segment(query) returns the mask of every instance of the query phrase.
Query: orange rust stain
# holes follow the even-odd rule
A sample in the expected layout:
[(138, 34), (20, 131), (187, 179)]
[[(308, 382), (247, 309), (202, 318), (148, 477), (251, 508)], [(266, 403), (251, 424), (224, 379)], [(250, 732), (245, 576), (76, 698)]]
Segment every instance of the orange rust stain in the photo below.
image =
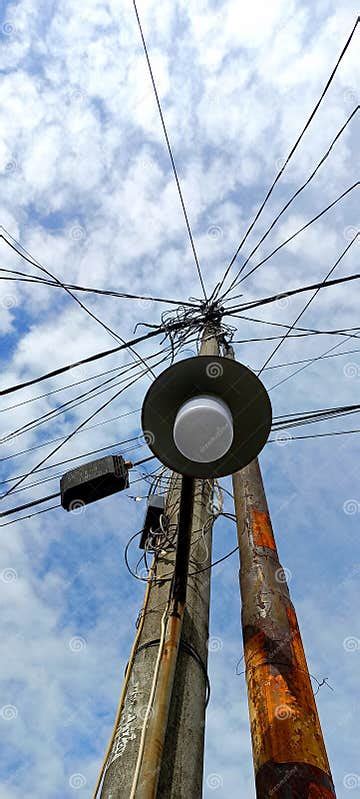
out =
[(266, 654), (264, 646), (265, 636), (264, 631), (260, 631), (252, 635), (245, 643), (244, 650), (245, 662), (248, 667), (251, 666), (255, 667), (262, 663), (266, 660)]
[(316, 785), (311, 782), (309, 789), (308, 799), (335, 799), (335, 793), (331, 791), (324, 787)]
[[(295, 664), (283, 673), (273, 665), (264, 663), (264, 653), (261, 646), (261, 641), (257, 635), (258, 651), (253, 650), (251, 660), (246, 655), (249, 706), (253, 743), (254, 764), (257, 771), (266, 762), (272, 761), (276, 763), (301, 762), (313, 765), (329, 773), (329, 767), (322, 739), (320, 726), (312, 693), (309, 689), (308, 677), (296, 668)], [(318, 799), (315, 794), (308, 799)], [(323, 799), (329, 799), (325, 793)]]
[(268, 513), (253, 509), (252, 508), (251, 513), (252, 528), (253, 538), (255, 546), (266, 547), (275, 551), (276, 551), (276, 546), (273, 534), (271, 522)]

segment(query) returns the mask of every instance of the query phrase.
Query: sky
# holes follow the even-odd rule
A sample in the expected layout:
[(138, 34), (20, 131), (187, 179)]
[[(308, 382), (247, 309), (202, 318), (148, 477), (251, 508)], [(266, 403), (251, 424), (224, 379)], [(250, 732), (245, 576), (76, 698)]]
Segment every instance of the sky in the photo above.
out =
[[(148, 73), (131, 0), (80, 3), (26, 0), (1, 6), (0, 223), (4, 236), (10, 236), (59, 279), (68, 283), (183, 301), (202, 295)], [(124, 568), (124, 547), (143, 522), (147, 483), (134, 471), (129, 490), (69, 516), (59, 508), (2, 527), (0, 555), (1, 638), (3, 649), (0, 694), (0, 799), (90, 797), (112, 727), (123, 671), (130, 651), (144, 588)], [(215, 287), (319, 97), (356, 20), (356, 9), (349, 0), (289, 1), (139, 0), (139, 11), (208, 294)], [(282, 435), (266, 445), (260, 460), (280, 557), (287, 574), (314, 683), (327, 679), (316, 696), (338, 799), (360, 796), (358, 697), (360, 632), (356, 608), (359, 601), (360, 438), (357, 434), (301, 440)], [(207, 713), (204, 799), (255, 798), (245, 683), (239, 665), (242, 655), (237, 554), (213, 569), (209, 658), (211, 699)], [(116, 345), (111, 335), (60, 288), (0, 280), (1, 389)], [(112, 395), (112, 382), (106, 392), (5, 440), (9, 434), (102, 382), (102, 377), (69, 388), (69, 384), (135, 363), (131, 352), (120, 353), (2, 398), (0, 409), (1, 481), (26, 473), (53, 449), (47, 442), (69, 434)], [(287, 340), (261, 376), (270, 394), (274, 416), (359, 402), (360, 352), (353, 337), (324, 334)], [(322, 280), (358, 231), (357, 191), (353, 191), (260, 267), (239, 289), (242, 303)], [(231, 271), (231, 279), (293, 193), (305, 182), (359, 102), (358, 30), (319, 109)], [(359, 121), (356, 113), (309, 186), (297, 197), (250, 261), (256, 264), (354, 184), (357, 178)], [(153, 376), (146, 372), (127, 389), (53, 456), (51, 464), (129, 439), (135, 440), (115, 449), (138, 459), (150, 454), (141, 433), (139, 408)], [(302, 294), (247, 313), (256, 321), (232, 318), (236, 358), (258, 372), (277, 341), (249, 341), (285, 332), (268, 324), (292, 324), (311, 295)], [(169, 304), (78, 293), (80, 300), (119, 336), (128, 341), (138, 323), (158, 324)], [(320, 331), (356, 328), (358, 324), (358, 287), (355, 282), (321, 290), (299, 324)], [(26, 480), (1, 503), (4, 510), (57, 491), (59, 476), (69, 467), (61, 464)], [(234, 523), (219, 519), (214, 528), (214, 558), (237, 545)], [(356, 415), (295, 430), (294, 435), (357, 428)], [(40, 274), (0, 240), (1, 268)], [(334, 277), (358, 272), (359, 239), (338, 265)], [(138, 346), (137, 353), (157, 364), (166, 345), (155, 338)], [(336, 357), (318, 360), (303, 368), (279, 365), (319, 356), (337, 344)], [(189, 342), (180, 357), (195, 353), (195, 342)], [(53, 479), (38, 486), (30, 485), (46, 476)], [(139, 364), (126, 377), (141, 374)], [(136, 544), (130, 556), (137, 563)]]

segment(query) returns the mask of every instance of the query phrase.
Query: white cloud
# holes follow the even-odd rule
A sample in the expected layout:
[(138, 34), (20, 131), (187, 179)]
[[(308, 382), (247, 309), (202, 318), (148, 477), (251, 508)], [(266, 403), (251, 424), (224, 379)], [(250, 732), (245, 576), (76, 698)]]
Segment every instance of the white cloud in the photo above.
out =
[[(129, 2), (88, 2), (86, 8), (67, 2), (53, 9), (38, 0), (23, 0), (6, 8), (2, 22), (15, 25), (4, 34), (0, 154), (2, 193), (0, 223), (54, 274), (69, 282), (155, 296), (187, 298), (201, 292), (133, 12)], [(354, 22), (354, 11), (348, 0), (338, 9), (332, 0), (310, 7), (304, 2), (234, 2), (158, 3), (139, 0), (140, 13), (207, 288), (212, 291), (315, 103)], [(12, 799), (35, 793), (41, 799), (72, 798), (71, 775), (82, 774), (90, 792), (109, 733), (121, 675), (131, 644), (142, 591), (124, 570), (121, 553), (131, 532), (140, 527), (143, 509), (122, 494), (90, 508), (76, 519), (59, 510), (3, 528), (0, 568), (17, 577), (1, 583), (3, 639), (8, 657), (3, 662), (3, 703), (17, 707), (17, 718), (2, 725), (11, 759), (5, 766), (0, 795)], [(344, 774), (356, 770), (354, 748), (346, 752), (341, 740), (355, 740), (357, 727), (353, 704), (357, 653), (344, 652), (343, 638), (360, 635), (354, 626), (356, 579), (349, 576), (354, 559), (356, 519), (342, 511), (345, 500), (360, 499), (358, 488), (358, 440), (350, 437), (269, 445), (262, 459), (281, 555), (294, 576), (293, 590), (310, 662), (316, 674), (336, 683), (334, 694), (323, 688), (317, 698), (340, 792)], [(109, 335), (58, 288), (0, 281), (1, 385), (10, 385), (116, 344)], [(223, 636), (224, 648), (211, 656), (212, 700), (208, 713), (207, 754), (204, 797), (254, 795), (245, 684), (233, 671), (241, 654), (236, 556), (213, 574), (213, 635)], [(357, 220), (356, 196), (347, 199), (235, 289), (245, 301), (323, 278), (348, 241)], [(248, 253), (294, 190), (305, 180), (358, 100), (354, 40), (320, 110), (243, 250)], [(307, 191), (299, 198), (251, 261), (257, 262), (353, 182), (358, 120), (354, 120)], [(343, 373), (350, 356), (317, 363), (271, 393), (275, 413), (355, 402), (358, 380)], [(165, 306), (79, 294), (79, 299), (126, 340), (138, 321), (156, 325)], [(300, 323), (320, 330), (358, 324), (356, 283), (320, 293)], [(71, 440), (51, 461), (61, 460), (138, 434), (139, 414), (85, 432)], [(68, 433), (110, 395), (111, 391), (16, 439), (12, 449), (1, 444), (0, 457)], [(0, 413), (0, 432), (5, 434), (93, 386), (91, 382)], [(5, 407), (131, 361), (130, 354), (120, 354), (4, 398)], [(332, 335), (286, 341), (273, 363), (315, 356), (341, 340)], [(274, 304), (247, 315), (291, 325), (309, 295), (303, 295), (284, 305)], [(93, 423), (140, 407), (150, 377), (144, 379), (122, 395)], [(276, 342), (243, 343), (235, 348), (238, 358), (259, 368)], [(228, 317), (238, 340), (278, 334), (282, 329)], [(33, 467), (48, 450), (42, 449), (2, 462), (4, 479)], [(56, 480), (8, 497), (7, 507), (55, 491)], [(1, 243), (1, 267), (38, 273)], [(297, 366), (263, 373), (268, 387), (293, 371)], [(335, 274), (357, 271), (355, 247)], [(157, 338), (137, 348), (142, 356), (160, 352)], [(74, 636), (86, 642), (76, 653), (68, 645)], [(215, 792), (207, 780), (219, 774), (223, 783)], [(349, 339), (338, 351), (356, 347), (356, 339)], [(229, 540), (221, 535), (214, 546), (227, 547)], [(134, 484), (133, 492), (146, 493), (143, 483)], [(230, 276), (244, 261), (241, 253)]]

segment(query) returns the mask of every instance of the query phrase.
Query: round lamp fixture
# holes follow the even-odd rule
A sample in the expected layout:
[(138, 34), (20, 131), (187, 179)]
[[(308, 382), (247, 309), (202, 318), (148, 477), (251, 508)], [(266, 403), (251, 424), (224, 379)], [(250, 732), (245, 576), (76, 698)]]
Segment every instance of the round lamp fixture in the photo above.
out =
[(175, 443), (179, 451), (188, 459), (194, 462), (210, 463), (222, 457), (229, 449), (233, 440), (233, 424), (232, 415), (227, 405), (220, 399), (214, 396), (198, 396), (185, 402), (180, 408), (175, 419), (173, 434)]
[(142, 426), (145, 438), (151, 450), (162, 463), (179, 474), (200, 478), (219, 477), (234, 473), (248, 464), (260, 453), (268, 438), (271, 429), (272, 415), (270, 400), (265, 387), (252, 371), (234, 360), (217, 356), (203, 356), (199, 355), (174, 364), (157, 377), (146, 394), (142, 410)]

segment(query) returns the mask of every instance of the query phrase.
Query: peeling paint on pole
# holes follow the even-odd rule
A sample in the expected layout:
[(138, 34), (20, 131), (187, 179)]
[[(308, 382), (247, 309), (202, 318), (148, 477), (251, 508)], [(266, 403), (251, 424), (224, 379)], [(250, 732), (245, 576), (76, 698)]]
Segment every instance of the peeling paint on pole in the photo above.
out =
[(257, 795), (259, 799), (335, 799), (335, 793), (296, 615), (289, 593), (285, 573), (280, 564), (263, 486), (258, 460), (233, 476), (241, 566), (240, 571), (240, 586), (242, 602), (242, 624), (247, 687)]

